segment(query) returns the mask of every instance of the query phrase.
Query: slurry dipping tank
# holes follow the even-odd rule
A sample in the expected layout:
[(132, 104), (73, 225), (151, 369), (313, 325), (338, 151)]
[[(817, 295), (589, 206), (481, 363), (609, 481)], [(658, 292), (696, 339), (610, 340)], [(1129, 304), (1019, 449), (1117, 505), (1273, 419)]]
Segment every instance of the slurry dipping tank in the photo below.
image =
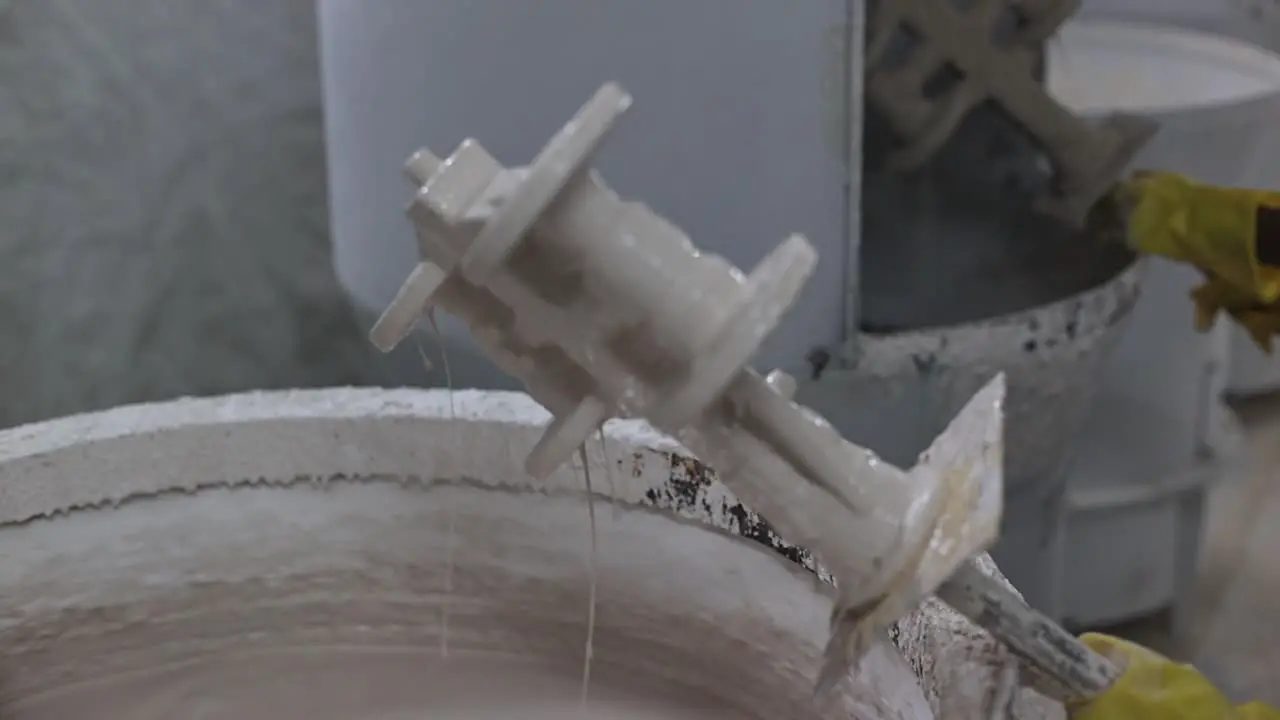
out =
[[(0, 714), (11, 720), (51, 720), (108, 715), (123, 720), (184, 717), (245, 720), (272, 718), (563, 717), (579, 711), (588, 638), (592, 644), (588, 702), (590, 715), (620, 718), (763, 718), (899, 720), (970, 717), (1013, 658), (953, 612), (933, 600), (896, 624), (827, 702), (813, 704), (812, 685), (825, 646), (835, 590), (818, 579), (809, 553), (782, 540), (686, 452), (638, 421), (610, 422), (604, 443), (591, 443), (586, 457), (539, 482), (528, 479), (521, 464), (550, 416), (523, 394), (489, 391), (331, 389), (247, 394), (124, 407), (0, 431), (0, 581), (4, 588), (0, 627)], [(1064, 717), (1060, 708), (1025, 690), (1014, 707), (1014, 720)]]

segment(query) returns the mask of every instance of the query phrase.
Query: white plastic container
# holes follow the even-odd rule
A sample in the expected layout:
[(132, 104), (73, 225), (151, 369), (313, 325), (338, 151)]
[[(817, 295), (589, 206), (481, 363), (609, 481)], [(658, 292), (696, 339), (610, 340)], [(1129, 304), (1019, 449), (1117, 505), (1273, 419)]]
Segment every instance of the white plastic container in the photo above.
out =
[[(453, 148), (466, 137), (478, 138), (505, 166), (525, 165), (572, 112), (604, 81), (618, 81), (638, 100), (635, 109), (613, 134), (595, 166), (622, 196), (647, 203), (686, 231), (704, 251), (723, 255), (738, 267), (752, 267), (788, 233), (802, 233), (817, 246), (822, 262), (784, 326), (774, 333), (757, 358), (760, 367), (796, 369), (815, 346), (837, 346), (844, 336), (846, 259), (856, 223), (858, 162), (849, 163), (850, 138), (861, 136), (857, 113), (861, 72), (846, 61), (847, 46), (854, 42), (845, 1), (781, 4), (767, 0), (682, 4), (589, 0), (422, 2), (418, 0), (320, 0), (319, 5), (334, 254), (338, 278), (371, 319), (388, 305), (416, 257), (412, 232), (403, 210), (413, 190), (398, 172), (403, 160), (419, 147)], [(463, 328), (448, 319), (441, 324), (456, 386), (510, 386), (512, 381), (475, 352)], [(417, 384), (425, 377), (413, 343), (407, 343), (408, 364), (396, 377)], [(440, 368), (433, 339), (425, 338), (429, 354)]]
[[(1087, 428), (1069, 484), (1062, 548), (1060, 586), (1048, 610), (1078, 624), (1097, 624), (1149, 613), (1181, 601), (1195, 565), (1205, 489), (1232, 454), (1232, 425), (1219, 399), (1225, 387), (1231, 329), (1223, 321), (1208, 335), (1195, 332), (1189, 290), (1201, 281), (1194, 271), (1155, 260), (1127, 329), (1108, 365), (1101, 399)], [(1280, 148), (1274, 137), (1275, 118), (1280, 117), (1280, 57), (1239, 41), (1197, 31), (1134, 22), (1082, 19), (1069, 24), (1049, 46), (1048, 84), (1056, 95), (1083, 113), (1122, 111), (1156, 115), (1163, 129), (1141, 155), (1137, 165), (1186, 173), (1209, 182), (1237, 185), (1278, 184)]]
[(1205, 31), (1238, 39), (1268, 49), (1275, 49), (1280, 42), (1280, 4), (1273, 0), (1215, 0), (1209, 3), (1202, 0), (1083, 0), (1077, 18), (1120, 19), (1155, 23)]
[[(1270, 51), (1280, 51), (1280, 4), (1273, 0), (1220, 0), (1216, 3), (1197, 0), (1084, 0), (1080, 16), (1141, 21), (1207, 31), (1246, 42)], [(1259, 351), (1244, 332), (1233, 327), (1229, 332), (1230, 362), (1227, 374), (1227, 391), (1233, 395), (1246, 396), (1270, 392), (1280, 388), (1280, 360)], [(1249, 73), (1270, 87), (1274, 82), (1274, 60), (1251, 49), (1242, 55), (1234, 48), (1227, 51), (1226, 63), (1242, 68), (1249, 65)], [(1271, 155), (1261, 153), (1251, 169), (1256, 173), (1254, 182), (1260, 187), (1280, 188), (1280, 172)], [(1225, 87), (1230, 90), (1232, 81), (1227, 80)]]

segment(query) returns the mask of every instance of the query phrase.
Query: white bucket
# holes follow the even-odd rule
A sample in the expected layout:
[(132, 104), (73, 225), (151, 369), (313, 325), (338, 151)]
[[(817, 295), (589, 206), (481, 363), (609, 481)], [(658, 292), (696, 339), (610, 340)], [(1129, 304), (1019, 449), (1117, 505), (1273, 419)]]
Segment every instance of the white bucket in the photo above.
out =
[(1200, 108), (1215, 108), (1255, 100), (1280, 91), (1280, 59), (1274, 54), (1239, 41), (1207, 33), (1132, 22), (1088, 20), (1068, 24), (1049, 45), (1046, 83), (1057, 98), (1079, 112), (1179, 113)]
[[(1203, 485), (1217, 475), (1206, 471), (1205, 457), (1229, 457), (1232, 433), (1218, 399), (1226, 384), (1229, 334), (1238, 332), (1222, 321), (1211, 334), (1196, 333), (1189, 291), (1203, 280), (1193, 269), (1158, 260), (1151, 262), (1141, 297), (1105, 371), (1102, 397), (1080, 440), (1078, 460), (1069, 479), (1068, 506), (1057, 595), (1049, 608), (1082, 625), (1113, 622), (1165, 608), (1184, 597), (1194, 572), (1202, 512)], [(1273, 132), (1280, 114), (1280, 57), (1244, 42), (1200, 31), (1132, 21), (1082, 19), (1068, 24), (1048, 48), (1048, 86), (1067, 106), (1090, 115), (1124, 112), (1155, 116), (1162, 129), (1140, 155), (1135, 166), (1183, 173), (1208, 182), (1243, 186), (1280, 187), (1280, 146)], [(1097, 550), (1124, 547), (1124, 554)]]
[[(1073, 108), (1091, 114), (1119, 111), (1154, 115), (1162, 124), (1159, 134), (1141, 153), (1135, 165), (1184, 173), (1208, 182), (1241, 186), (1280, 187), (1280, 140), (1274, 131), (1280, 112), (1280, 56), (1239, 41), (1202, 32), (1134, 22), (1084, 20), (1069, 24), (1049, 46), (1048, 84), (1052, 92)], [(1207, 438), (1201, 420), (1207, 398), (1216, 398), (1224, 388), (1228, 338), (1225, 322), (1214, 334), (1200, 335), (1192, 327), (1193, 309), (1187, 293), (1202, 280), (1197, 272), (1155, 261), (1126, 334), (1110, 362), (1106, 390), (1136, 400), (1174, 419), (1184, 427), (1158, 454), (1164, 458), (1188, 459)]]

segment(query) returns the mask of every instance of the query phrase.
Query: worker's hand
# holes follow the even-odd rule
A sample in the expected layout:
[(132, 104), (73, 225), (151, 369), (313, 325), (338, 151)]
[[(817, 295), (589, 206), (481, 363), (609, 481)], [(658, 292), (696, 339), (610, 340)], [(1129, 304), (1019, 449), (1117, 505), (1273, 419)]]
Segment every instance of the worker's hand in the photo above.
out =
[(1235, 706), (1202, 675), (1191, 666), (1174, 662), (1144, 647), (1106, 635), (1086, 634), (1080, 639), (1092, 650), (1106, 657), (1123, 669), (1122, 675), (1112, 687), (1091, 701), (1069, 709), (1070, 720), (1280, 720), (1280, 710), (1257, 703)]
[(1270, 305), (1280, 300), (1280, 192), (1208, 185), (1169, 172), (1138, 172), (1119, 184), (1112, 195), (1127, 219), (1126, 240), (1135, 251), (1190, 264), (1228, 285), (1256, 305)]
[(1202, 330), (1208, 329), (1219, 311), (1223, 311), (1244, 327), (1258, 346), (1270, 353), (1272, 336), (1280, 331), (1280, 192), (1216, 186), (1199, 183), (1178, 174), (1165, 172), (1139, 172), (1119, 184), (1108, 200), (1120, 209), (1121, 217), (1127, 218), (1126, 240), (1133, 250), (1187, 263), (1200, 269), (1210, 279), (1191, 294), (1196, 304), (1196, 325)]
[(1206, 282), (1192, 290), (1191, 297), (1195, 305), (1195, 324), (1197, 329), (1203, 332), (1211, 328), (1219, 312), (1224, 312), (1246, 331), (1254, 343), (1265, 353), (1272, 354), (1273, 337), (1280, 334), (1280, 302), (1264, 305), (1258, 304), (1252, 296), (1225, 282), (1211, 277)]

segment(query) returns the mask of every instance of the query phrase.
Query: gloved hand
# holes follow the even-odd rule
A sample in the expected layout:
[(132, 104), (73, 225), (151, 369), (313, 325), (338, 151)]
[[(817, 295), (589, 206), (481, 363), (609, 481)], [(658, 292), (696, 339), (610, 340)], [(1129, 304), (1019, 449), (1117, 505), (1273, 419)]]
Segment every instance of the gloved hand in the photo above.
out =
[(1280, 720), (1280, 710), (1260, 703), (1234, 706), (1202, 675), (1191, 666), (1174, 662), (1146, 648), (1114, 637), (1090, 633), (1080, 637), (1084, 644), (1123, 668), (1122, 675), (1112, 687), (1091, 701), (1069, 709), (1070, 720)]
[(1280, 192), (1215, 186), (1199, 183), (1177, 174), (1165, 172), (1139, 172), (1118, 185), (1109, 200), (1116, 203), (1127, 220), (1126, 241), (1136, 252), (1157, 255), (1198, 267), (1208, 280), (1191, 294), (1197, 306), (1196, 327), (1206, 331), (1220, 310), (1244, 326), (1259, 347), (1270, 353), (1272, 336), (1280, 332)]
[(1228, 283), (1209, 276), (1204, 283), (1192, 290), (1191, 297), (1196, 307), (1195, 327), (1202, 332), (1211, 329), (1219, 311), (1225, 312), (1248, 333), (1252, 341), (1267, 354), (1271, 354), (1273, 346), (1273, 337), (1280, 333), (1280, 303), (1260, 305), (1249, 296)]

